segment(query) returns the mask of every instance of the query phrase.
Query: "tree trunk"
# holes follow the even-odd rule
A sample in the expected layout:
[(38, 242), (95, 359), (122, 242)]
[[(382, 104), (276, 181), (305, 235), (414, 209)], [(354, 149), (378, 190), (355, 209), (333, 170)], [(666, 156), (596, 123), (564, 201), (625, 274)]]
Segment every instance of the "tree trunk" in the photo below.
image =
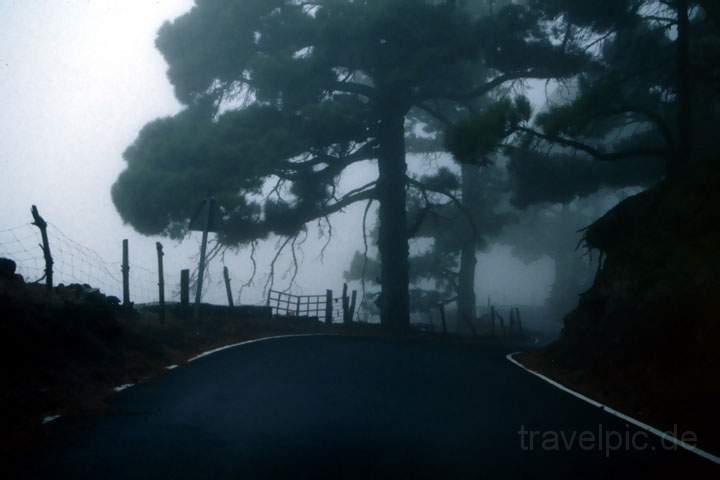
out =
[[(469, 329), (472, 334), (476, 334), (474, 323), (476, 315), (475, 274), (477, 263), (476, 253), (478, 241), (476, 227), (468, 217), (467, 222), (466, 233), (461, 251), (460, 268), (458, 284), (458, 308), (460, 319)], [(479, 182), (479, 168), (463, 164), (461, 174), (462, 201), (465, 206), (469, 205), (471, 199), (475, 195)]]
[(409, 329), (409, 253), (406, 206), (406, 183), (405, 135), (404, 126), (405, 114), (397, 111), (392, 112), (384, 111), (379, 125), (378, 138), (380, 145), (380, 152), (378, 161), (379, 173), (377, 188), (379, 203), (379, 237), (378, 244), (381, 262), (381, 279), (382, 293), (380, 301), (382, 324), (394, 333), (401, 333)]
[(693, 155), (691, 89), (689, 52), (690, 44), (689, 0), (676, 0), (676, 7), (678, 19), (677, 58), (677, 68), (678, 116), (678, 127), (680, 158), (674, 160), (675, 165), (670, 168), (677, 171), (679, 161), (686, 165), (692, 160)]

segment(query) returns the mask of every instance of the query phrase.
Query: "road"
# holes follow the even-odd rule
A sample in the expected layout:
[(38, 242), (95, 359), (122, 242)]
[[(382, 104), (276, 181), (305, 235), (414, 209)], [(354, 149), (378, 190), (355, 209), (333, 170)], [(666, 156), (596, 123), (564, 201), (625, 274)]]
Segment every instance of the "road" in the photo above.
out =
[[(456, 345), (324, 336), (273, 339), (229, 349), (197, 360), (118, 394), (114, 401), (115, 415), (98, 418), (81, 428), (64, 428), (62, 419), (58, 421), (57, 447), (51, 448), (48, 457), (28, 467), (28, 478), (122, 479), (145, 478), (158, 479), (351, 478), (646, 478), (659, 472), (694, 474), (714, 471), (713, 465), (684, 451), (668, 451), (656, 440), (619, 420), (555, 388), (508, 362), (501, 346)], [(615, 446), (619, 435), (625, 439), (615, 452), (601, 446), (608, 440)], [(585, 441), (581, 447), (578, 437), (585, 431)], [(627, 444), (634, 438), (637, 448)]]

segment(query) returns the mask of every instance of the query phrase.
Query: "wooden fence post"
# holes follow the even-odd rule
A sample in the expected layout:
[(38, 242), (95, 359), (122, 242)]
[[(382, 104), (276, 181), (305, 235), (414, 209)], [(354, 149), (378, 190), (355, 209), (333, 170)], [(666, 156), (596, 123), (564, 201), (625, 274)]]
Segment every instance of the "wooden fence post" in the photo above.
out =
[(348, 323), (348, 319), (349, 301), (347, 294), (348, 287), (346, 282), (343, 284), (342, 297), (342, 304), (343, 322), (344, 324)]
[(231, 282), (227, 266), (224, 266), (223, 271), (224, 281), (226, 289), (227, 298), (229, 307), (234, 307), (234, 303), (233, 298), (231, 287)]
[(446, 316), (445, 313), (445, 305), (444, 303), (440, 303), (439, 310), (440, 308), (440, 314), (442, 325), (443, 330), (443, 334), (447, 334)]
[(352, 323), (354, 319), (355, 310), (356, 308), (357, 294), (357, 290), (353, 290), (351, 294), (351, 298), (350, 303), (348, 315), (348, 323)]
[(41, 248), (43, 252), (45, 267), (45, 283), (47, 291), (50, 292), (53, 287), (53, 264), (54, 262), (51, 253), (48, 236), (47, 235), (47, 223), (40, 215), (35, 205), (32, 205), (31, 212), (33, 219), (33, 225), (39, 228), (41, 234), (42, 242)]
[(494, 336), (496, 335), (496, 327), (495, 318), (496, 314), (494, 305), (490, 307), (491, 328), (491, 335)]
[(199, 317), (200, 306), (202, 295), (202, 287), (203, 283), (207, 249), (208, 234), (212, 217), (212, 212), (214, 204), (214, 199), (205, 199), (205, 206), (207, 210), (205, 222), (203, 230), (200, 255), (198, 272), (194, 314), (195, 318)]
[(189, 306), (189, 279), (190, 273), (189, 269), (181, 269), (180, 294), (180, 299), (181, 307), (185, 312)]
[(523, 332), (522, 322), (520, 314), (520, 311), (518, 307), (516, 307), (516, 319), (518, 331), (519, 334), (522, 334)]
[(158, 283), (159, 293), (160, 315), (161, 323), (165, 323), (165, 291), (164, 276), (163, 259), (164, 255), (162, 243), (156, 242), (157, 257), (158, 265)]
[(123, 279), (123, 304), (126, 308), (130, 306), (129, 276), (129, 243), (127, 239), (124, 239), (122, 243), (122, 267), (121, 267)]
[(325, 319), (325, 324), (333, 324), (333, 291), (329, 289), (326, 292), (326, 296)]

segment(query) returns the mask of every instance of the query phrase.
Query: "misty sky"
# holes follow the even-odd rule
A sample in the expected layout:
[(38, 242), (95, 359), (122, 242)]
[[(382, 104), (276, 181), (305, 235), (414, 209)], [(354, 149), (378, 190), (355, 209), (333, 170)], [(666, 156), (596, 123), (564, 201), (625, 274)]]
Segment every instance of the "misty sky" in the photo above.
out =
[[(114, 268), (120, 259), (122, 238), (130, 238), (132, 270), (139, 280), (132, 290), (137, 298), (152, 299), (155, 264), (155, 238), (142, 237), (123, 224), (110, 199), (110, 187), (124, 167), (122, 153), (145, 123), (158, 117), (176, 114), (180, 107), (165, 76), (165, 63), (154, 47), (155, 34), (161, 23), (186, 11), (193, 5), (191, 0), (0, 0), (0, 203), (0, 230), (30, 223), (30, 205), (36, 203), (44, 217), (73, 240), (96, 252)], [(294, 292), (312, 294), (342, 287), (342, 272), (348, 268), (353, 252), (362, 248), (361, 216), (364, 206), (358, 205), (333, 218), (333, 240), (321, 264), (318, 253), (324, 241), (315, 227), (311, 228), (299, 258), (304, 259)], [(498, 304), (542, 304), (553, 278), (552, 263), (549, 259), (527, 266), (511, 257), (507, 248), (498, 247), (489, 254), (479, 255), (477, 294), (482, 305), (489, 294)], [(200, 242), (197, 233), (181, 244), (165, 239), (166, 281), (172, 294), (181, 268), (190, 268)], [(276, 241), (271, 239), (259, 250), (256, 288), (244, 291), (242, 303), (261, 303), (262, 288)], [(224, 258), (233, 275), (235, 293), (251, 272), (248, 249)], [(211, 279), (207, 300), (224, 302), (224, 291), (219, 284), (222, 263), (218, 261), (210, 266)], [(363, 183), (376, 177), (374, 165), (350, 169), (343, 179), (347, 183)], [(278, 264), (277, 286), (286, 287), (289, 277), (283, 278), (288, 262)], [(411, 158), (411, 168), (424, 168), (427, 162)]]

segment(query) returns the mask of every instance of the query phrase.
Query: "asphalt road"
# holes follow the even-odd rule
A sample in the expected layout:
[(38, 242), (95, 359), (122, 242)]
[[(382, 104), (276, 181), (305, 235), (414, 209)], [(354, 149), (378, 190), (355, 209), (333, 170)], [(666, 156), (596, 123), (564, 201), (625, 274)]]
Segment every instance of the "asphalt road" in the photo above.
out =
[(56, 445), (46, 458), (27, 467), (28, 478), (121, 479), (381, 478), (658, 478), (675, 474), (697, 478), (717, 474), (715, 466), (684, 451), (665, 450), (660, 441), (555, 388), (506, 361), (503, 347), (438, 344), (321, 336), (275, 339), (229, 349), (203, 358), (118, 394), (113, 405), (119, 413), (97, 419), (82, 428), (69, 428), (58, 420)]

